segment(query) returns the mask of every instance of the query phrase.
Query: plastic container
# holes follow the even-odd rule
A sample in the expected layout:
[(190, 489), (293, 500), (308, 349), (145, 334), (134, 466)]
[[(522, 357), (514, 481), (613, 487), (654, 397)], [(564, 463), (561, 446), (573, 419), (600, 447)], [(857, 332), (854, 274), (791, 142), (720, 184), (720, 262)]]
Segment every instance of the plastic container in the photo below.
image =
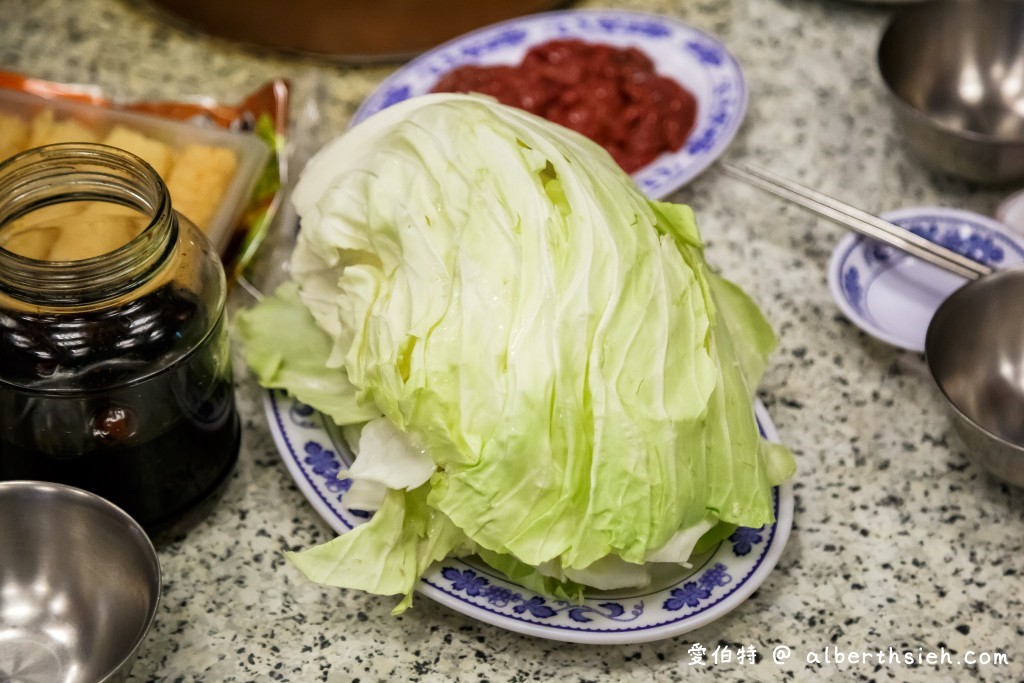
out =
[[(0, 480), (31, 479), (71, 485), (101, 495), (131, 514), (153, 537), (179, 536), (210, 509), (225, 487), (238, 455), (240, 429), (235, 404), (225, 308), (226, 280), (221, 261), (209, 240), (191, 223), (173, 211), (165, 185), (151, 167), (127, 152), (107, 146), (70, 144), (37, 148), (11, 158), (0, 166), (0, 386)], [(86, 247), (101, 245), (98, 253), (67, 261), (26, 256), (41, 235), (49, 245), (82, 238), (87, 229)], [(126, 220), (138, 221), (138, 235), (108, 249), (104, 231), (117, 231)]]
[[(12, 90), (0, 89), (0, 157), (27, 149), (33, 136), (40, 137), (40, 128), (47, 123), (55, 124), (49, 136), (43, 130), (41, 136), (49, 142), (103, 142), (114, 132), (131, 131), (178, 154), (191, 145), (201, 145), (216, 149), (230, 150), (234, 154), (236, 166), (227, 184), (206, 199), (217, 207), (201, 227), (219, 253), (223, 253), (232, 235), (233, 228), (246, 208), (256, 183), (267, 161), (270, 152), (266, 144), (253, 134), (236, 132), (196, 122), (187, 123), (157, 116), (67, 100), (47, 98)], [(118, 134), (117, 139), (134, 143), (123, 148), (144, 158), (149, 145), (143, 140), (140, 150), (137, 138)], [(162, 164), (151, 158), (146, 158), (162, 176), (167, 175)], [(75, 139), (78, 132), (89, 139)], [(19, 121), (25, 126), (12, 125)]]

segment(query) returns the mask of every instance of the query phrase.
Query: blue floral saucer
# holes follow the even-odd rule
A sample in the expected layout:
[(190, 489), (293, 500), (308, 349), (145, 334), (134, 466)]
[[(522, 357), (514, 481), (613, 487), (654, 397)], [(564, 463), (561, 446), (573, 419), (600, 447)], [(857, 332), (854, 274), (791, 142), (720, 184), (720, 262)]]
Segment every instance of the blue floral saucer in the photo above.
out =
[[(448, 558), (434, 565), (421, 580), (416, 591), (470, 617), (516, 632), (561, 641), (610, 644), (652, 641), (685, 633), (713, 621), (740, 605), (770, 575), (786, 544), (792, 524), (794, 499), (791, 482), (773, 490), (776, 522), (757, 529), (740, 528), (710, 552), (695, 560), (690, 570), (674, 566), (658, 575), (652, 588), (588, 595), (581, 605), (537, 594), (475, 560)], [(351, 481), (338, 478), (338, 473), (347, 466), (351, 456), (325, 417), (277, 389), (265, 394), (265, 409), (275, 441), (286, 467), (315, 510), (339, 535), (366, 521), (367, 514), (348, 509), (344, 500)], [(758, 402), (754, 409), (764, 438), (777, 440), (777, 434), (765, 408)]]
[[(913, 351), (923, 352), (925, 335), (932, 316), (942, 301), (963, 284), (966, 280), (881, 243), (851, 233), (841, 239), (833, 252), (829, 267), (829, 286), (838, 306), (849, 319), (869, 334), (892, 345)], [(998, 222), (985, 216), (962, 210), (934, 207), (914, 207), (883, 214), (881, 218), (970, 258), (998, 268), (1008, 267), (1024, 262), (1024, 242), (1011, 234)]]

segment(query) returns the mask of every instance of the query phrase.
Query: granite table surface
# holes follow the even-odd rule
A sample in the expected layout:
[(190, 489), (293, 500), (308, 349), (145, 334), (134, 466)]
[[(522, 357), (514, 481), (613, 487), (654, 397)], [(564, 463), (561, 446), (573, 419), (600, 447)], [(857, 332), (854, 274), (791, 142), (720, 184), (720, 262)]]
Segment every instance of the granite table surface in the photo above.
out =
[[(599, 647), (535, 639), (487, 625), (421, 597), (400, 617), (390, 615), (395, 600), (310, 584), (282, 554), (327, 540), (333, 535), (295, 486), (276, 450), (262, 410), (262, 392), (236, 358), (237, 393), (245, 429), (240, 460), (223, 499), (209, 517), (182, 539), (159, 548), (165, 588), (158, 616), (132, 672), (132, 681), (492, 681), (739, 680), (1024, 680), (1022, 547), (1024, 543), (1024, 494), (992, 480), (965, 458), (920, 356), (888, 346), (863, 333), (841, 315), (828, 290), (825, 269), (843, 229), (738, 183), (712, 167), (672, 197), (695, 207), (711, 263), (754, 295), (780, 336), (780, 344), (759, 392), (782, 438), (797, 455), (793, 532), (776, 568), (751, 597), (727, 615), (695, 631), (657, 642)], [(904, 152), (873, 61), (876, 43), (892, 7), (836, 0), (631, 0), (577, 5), (663, 12), (720, 37), (743, 65), (750, 96), (746, 120), (724, 158), (760, 164), (873, 212), (915, 205), (947, 205), (989, 214), (1013, 188), (985, 189), (933, 174)], [(95, 84), (116, 97), (173, 99), (203, 94), (229, 102), (271, 78), (289, 78), (293, 85), (296, 158), (342, 130), (357, 105), (396, 65), (357, 66), (259, 52), (167, 24), (140, 0), (5, 0), (0, 5), (0, 68), (54, 80)], [(693, 645), (755, 648), (756, 663), (690, 662)], [(834, 653), (889, 650), (919, 654), (921, 664), (835, 661)], [(966, 653), (1005, 653), (1002, 666), (965, 664)], [(782, 646), (791, 658), (777, 664), (771, 655)], [(232, 307), (252, 303), (238, 289)]]

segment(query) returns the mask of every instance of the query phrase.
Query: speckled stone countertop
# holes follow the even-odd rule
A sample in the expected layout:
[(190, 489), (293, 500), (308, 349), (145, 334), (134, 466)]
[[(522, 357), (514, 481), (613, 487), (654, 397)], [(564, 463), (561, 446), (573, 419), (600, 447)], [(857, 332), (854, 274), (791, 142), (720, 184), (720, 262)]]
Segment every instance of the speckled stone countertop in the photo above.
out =
[[(679, 680), (700, 677), (728, 680), (1024, 680), (1023, 577), (1024, 495), (991, 480), (961, 453), (919, 356), (886, 346), (861, 332), (841, 315), (828, 292), (825, 267), (842, 229), (733, 181), (712, 167), (673, 198), (694, 205), (708, 243), (708, 260), (756, 296), (782, 340), (760, 392), (782, 438), (797, 454), (795, 522), (777, 568), (750, 599), (723, 618), (686, 635), (647, 644), (596, 647), (546, 641), (502, 631), (422, 598), (400, 618), (389, 615), (394, 601), (310, 584), (285, 559), (282, 551), (307, 547), (333, 535), (298, 491), (276, 451), (262, 411), (260, 390), (238, 362), (237, 387), (245, 428), (240, 462), (220, 506), (184, 539), (159, 549), (166, 584), (159, 614), (133, 671), (133, 681), (543, 681)], [(891, 6), (827, 0), (635, 0), (587, 4), (667, 13), (721, 37), (743, 64), (751, 96), (747, 118), (725, 158), (755, 162), (874, 212), (922, 203), (961, 207), (989, 214), (1009, 191), (983, 190), (927, 172), (900, 146), (874, 64), (874, 48)], [(161, 23), (140, 0), (5, 0), (0, 21), (0, 68), (61, 81), (93, 83), (118, 96), (179, 98), (203, 93), (230, 102), (271, 77), (289, 77), (294, 85), (296, 122), (313, 121), (299, 110), (315, 102), (318, 125), (295, 134), (302, 144), (314, 145), (345, 125), (354, 108), (393, 67), (356, 68), (260, 54)], [(889, 649), (919, 653), (951, 651), (953, 664), (807, 663), (808, 654)], [(690, 665), (689, 648), (695, 644), (755, 647), (758, 662)], [(955, 665), (968, 651), (1006, 653), (1003, 667)], [(792, 657), (781, 665), (772, 662), (773, 647), (791, 647)], [(240, 293), (233, 306), (249, 303)]]

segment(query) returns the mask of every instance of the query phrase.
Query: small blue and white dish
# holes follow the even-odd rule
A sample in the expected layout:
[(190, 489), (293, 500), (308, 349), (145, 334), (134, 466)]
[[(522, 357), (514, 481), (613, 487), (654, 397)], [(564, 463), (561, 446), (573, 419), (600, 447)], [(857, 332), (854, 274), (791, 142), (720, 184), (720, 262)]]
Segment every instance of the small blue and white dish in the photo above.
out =
[[(838, 306), (853, 323), (876, 338), (898, 347), (922, 353), (927, 327), (936, 309), (950, 294), (964, 284), (966, 280), (884, 244), (855, 234), (842, 238), (833, 252), (829, 267), (829, 286)], [(963, 210), (927, 206), (907, 208), (883, 214), (881, 218), (963, 255), (996, 268), (1005, 268), (1024, 263), (1024, 240), (1012, 234), (1000, 223), (986, 216)]]

